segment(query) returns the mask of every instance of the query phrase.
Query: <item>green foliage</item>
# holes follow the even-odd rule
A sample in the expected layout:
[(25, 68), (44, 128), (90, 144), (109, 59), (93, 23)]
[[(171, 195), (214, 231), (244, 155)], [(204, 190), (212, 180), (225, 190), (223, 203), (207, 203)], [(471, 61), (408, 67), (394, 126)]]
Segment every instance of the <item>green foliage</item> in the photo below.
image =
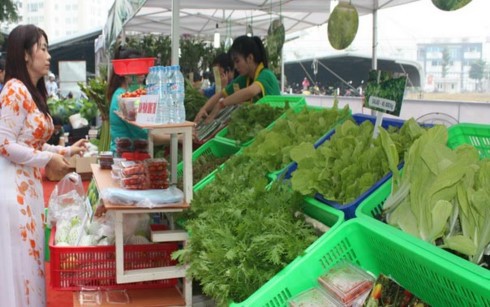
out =
[(299, 112), (288, 110), (285, 116), (277, 120), (270, 131), (261, 131), (256, 137), (255, 141), (244, 150), (246, 154), (255, 160), (268, 172), (274, 172), (282, 169), (292, 161), (289, 154), (291, 149), (303, 141), (308, 142), (314, 142), (326, 133), (335, 127), (338, 123), (343, 121), (350, 117), (350, 111), (347, 105), (344, 109), (338, 109), (336, 104), (332, 109), (310, 109), (306, 107)]
[(235, 140), (239, 143), (243, 143), (254, 138), (257, 134), (259, 132), (265, 128), (275, 120), (289, 108), (288, 102), (285, 107), (286, 108), (274, 107), (267, 104), (247, 104), (243, 105), (232, 113), (230, 121), (228, 125), (228, 132), (226, 137)]
[(197, 89), (193, 87), (191, 83), (186, 78), (185, 87), (185, 96), (184, 101), (186, 116), (186, 120), (191, 121), (195, 118), (201, 107), (206, 103), (207, 99), (204, 95), (200, 93)]
[(70, 116), (79, 112), (82, 106), (82, 102), (79, 100), (74, 98), (56, 99), (50, 97), (47, 102), (50, 113), (53, 116), (58, 116), (61, 120), (63, 124), (69, 124), (69, 116)]
[(165, 66), (170, 65), (171, 59), (171, 37), (162, 35), (147, 34), (142, 36), (128, 36), (127, 41), (128, 47), (138, 50), (143, 51), (146, 57), (155, 57), (160, 64)]
[[(324, 198), (343, 204), (347, 204), (353, 201), (372, 186), (391, 170), (396, 170), (399, 161), (403, 160), (403, 155), (416, 138), (420, 136), (423, 129), (412, 118), (404, 124), (402, 129), (391, 127), (386, 131), (380, 126), (384, 139), (379, 137), (375, 139), (372, 138), (374, 126), (370, 121), (365, 121), (358, 125), (351, 121), (347, 121), (337, 128), (332, 137), (314, 151), (312, 143), (305, 142), (291, 150), (291, 158), (298, 163), (298, 167), (292, 174), (292, 188), (304, 195), (313, 195), (319, 192)], [(391, 135), (401, 135), (393, 141)], [(408, 125), (413, 129), (407, 129)], [(384, 131), (389, 133), (383, 135)]]
[(99, 77), (89, 79), (88, 84), (81, 82), (77, 82), (81, 90), (88, 98), (91, 102), (95, 104), (100, 114), (102, 121), (102, 125), (100, 129), (100, 141), (98, 147), (99, 151), (107, 151), (110, 147), (110, 134), (109, 117), (110, 101), (106, 100), (107, 81)]
[(220, 306), (224, 306), (231, 300), (238, 302), (247, 298), (275, 274), (299, 255), (317, 238), (312, 228), (303, 221), (294, 218), (294, 212), (298, 211), (302, 202), (301, 197), (284, 185), (277, 183), (267, 189), (263, 173), (248, 157), (246, 162), (239, 156), (235, 156), (217, 176), (216, 180), (195, 194), (191, 208), (196, 217), (187, 222), (186, 226), (192, 235), (189, 243), (184, 250), (176, 255), (190, 262), (188, 272), (202, 284), (204, 293), (214, 298)]
[(90, 122), (91, 122), (96, 118), (98, 110), (97, 105), (91, 100), (83, 98), (80, 99), (82, 105), (79, 111), (82, 117), (86, 119)]
[(480, 80), (484, 78), (484, 75), (486, 63), (484, 60), (480, 59), (471, 64), (469, 74), (469, 76), (471, 79)]
[(0, 21), (5, 22), (14, 22), (18, 21), (19, 18), (17, 10), (17, 2), (16, 2), (9, 0), (5, 0), (0, 2)]
[[(182, 250), (175, 253), (174, 257), (189, 264), (189, 273), (202, 284), (204, 293), (214, 298), (220, 306), (226, 306), (230, 300), (237, 302), (243, 301), (306, 249), (317, 237), (313, 229), (302, 220), (294, 218), (294, 213), (301, 210), (302, 200), (301, 196), (279, 181), (269, 185), (266, 175), (268, 171), (264, 166), (262, 155), (255, 155), (256, 151), (270, 143), (266, 141), (254, 146), (257, 140), (250, 146), (255, 150), (247, 150), (228, 159), (215, 174), (214, 180), (195, 193), (190, 208), (183, 216), (187, 219), (186, 226), (191, 234), (188, 245)], [(304, 139), (317, 139), (341, 120), (349, 116), (349, 109), (340, 110), (336, 108), (311, 111), (306, 108), (295, 113), (291, 109), (286, 113), (290, 121), (283, 119), (279, 129), (274, 126), (273, 130), (259, 133), (265, 139), (285, 140), (294, 145)], [(289, 156), (288, 149), (280, 144), (277, 148), (270, 147), (268, 155), (283, 163), (284, 156)], [(294, 132), (275, 137), (285, 130)], [(300, 129), (300, 123), (296, 122), (298, 118), (305, 127)], [(288, 130), (289, 125), (294, 128)]]

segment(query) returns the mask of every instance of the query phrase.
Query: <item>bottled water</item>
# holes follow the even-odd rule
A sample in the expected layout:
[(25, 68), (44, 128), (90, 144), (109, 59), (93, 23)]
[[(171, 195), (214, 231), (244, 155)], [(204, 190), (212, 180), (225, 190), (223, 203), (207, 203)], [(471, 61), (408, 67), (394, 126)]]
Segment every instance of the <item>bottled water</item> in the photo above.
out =
[(180, 65), (174, 65), (169, 67), (169, 71), (167, 75), (169, 100), (169, 123), (179, 123), (185, 121), (185, 111), (184, 104), (185, 92), (185, 88), (184, 78), (180, 70)]
[(185, 80), (179, 66), (177, 66), (176, 69), (176, 78), (178, 87), (177, 106), (177, 112), (178, 122), (183, 122), (186, 120), (185, 111)]
[(157, 67), (155, 66), (151, 67), (150, 66), (149, 72), (145, 80), (145, 84), (147, 93), (149, 95), (154, 94), (155, 88), (155, 75)]
[(158, 85), (158, 90), (157, 94), (158, 96), (157, 119), (157, 123), (169, 123), (169, 105), (168, 92), (167, 81), (168, 83), (167, 74), (167, 67), (159, 66), (157, 75)]

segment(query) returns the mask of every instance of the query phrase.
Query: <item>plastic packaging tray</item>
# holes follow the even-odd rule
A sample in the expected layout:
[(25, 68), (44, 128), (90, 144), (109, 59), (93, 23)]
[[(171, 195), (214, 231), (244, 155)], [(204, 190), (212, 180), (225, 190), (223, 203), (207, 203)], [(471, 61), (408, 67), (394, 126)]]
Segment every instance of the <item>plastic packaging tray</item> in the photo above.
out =
[(345, 260), (358, 265), (365, 270), (376, 275), (382, 273), (391, 277), (405, 288), (424, 301), (433, 306), (490, 306), (490, 282), (475, 272), (466, 270), (446, 259), (438, 256), (415, 244), (402, 240), (395, 234), (394, 229), (382, 227), (377, 223), (367, 219), (353, 219), (344, 223), (334, 230), (321, 237), (314, 249), (310, 249), (304, 256), (298, 258), (277, 274), (245, 301), (238, 303), (232, 303), (231, 306), (277, 307), (285, 306), (290, 298), (316, 285), (318, 277), (326, 272), (340, 261)]

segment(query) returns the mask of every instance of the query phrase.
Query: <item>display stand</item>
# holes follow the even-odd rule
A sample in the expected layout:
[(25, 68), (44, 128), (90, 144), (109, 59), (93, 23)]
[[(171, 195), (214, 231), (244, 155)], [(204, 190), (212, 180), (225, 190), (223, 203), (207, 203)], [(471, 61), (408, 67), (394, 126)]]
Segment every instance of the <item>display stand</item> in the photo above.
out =
[[(194, 123), (190, 122), (186, 122), (178, 124), (144, 125), (129, 121), (133, 125), (150, 130), (154, 133), (163, 134), (171, 134), (173, 139), (177, 140), (177, 134), (183, 134), (183, 184), (184, 200), (182, 203), (170, 204), (164, 207), (145, 208), (104, 202), (105, 209), (115, 211), (116, 279), (117, 283), (126, 283), (165, 279), (176, 278), (183, 278), (183, 293), (186, 306), (192, 306), (192, 283), (190, 279), (186, 277), (186, 272), (187, 266), (183, 265), (135, 270), (124, 270), (123, 222), (123, 214), (153, 213), (163, 213), (170, 217), (170, 230), (151, 231), (151, 240), (154, 242), (169, 242), (182, 241), (185, 247), (188, 239), (188, 234), (182, 230), (176, 230), (173, 223), (172, 214), (180, 212), (189, 208), (189, 204), (192, 199), (192, 132)], [(92, 164), (91, 166), (93, 173), (99, 192), (107, 188), (114, 187), (119, 187), (112, 178), (110, 170), (100, 169), (99, 164)], [(176, 183), (177, 163), (171, 163), (172, 184)], [(171, 161), (177, 160), (176, 155), (177, 150), (171, 150)], [(177, 141), (171, 143), (172, 148), (176, 146)], [(150, 148), (152, 148), (152, 142), (150, 137)]]

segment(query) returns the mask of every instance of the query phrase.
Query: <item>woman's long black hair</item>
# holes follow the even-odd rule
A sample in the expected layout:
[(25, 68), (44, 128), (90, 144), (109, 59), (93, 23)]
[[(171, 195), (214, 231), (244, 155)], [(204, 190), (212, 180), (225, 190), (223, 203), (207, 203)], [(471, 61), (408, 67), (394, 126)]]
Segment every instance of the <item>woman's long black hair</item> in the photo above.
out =
[(50, 113), (47, 104), (47, 91), (44, 78), (40, 78), (36, 84), (33, 84), (29, 75), (25, 58), (25, 54), (33, 55), (34, 47), (38, 43), (43, 36), (48, 44), (47, 34), (40, 28), (31, 24), (26, 25), (20, 25), (12, 30), (8, 37), (7, 44), (7, 53), (5, 71), (5, 83), (14, 78), (22, 81), (30, 93), (38, 109), (46, 115)]
[(254, 56), (254, 60), (258, 65), (261, 61), (267, 69), (268, 65), (268, 61), (267, 54), (261, 39), (257, 36), (250, 37), (246, 35), (237, 37), (234, 41), (229, 51), (232, 58), (237, 54), (246, 57), (251, 54)]

